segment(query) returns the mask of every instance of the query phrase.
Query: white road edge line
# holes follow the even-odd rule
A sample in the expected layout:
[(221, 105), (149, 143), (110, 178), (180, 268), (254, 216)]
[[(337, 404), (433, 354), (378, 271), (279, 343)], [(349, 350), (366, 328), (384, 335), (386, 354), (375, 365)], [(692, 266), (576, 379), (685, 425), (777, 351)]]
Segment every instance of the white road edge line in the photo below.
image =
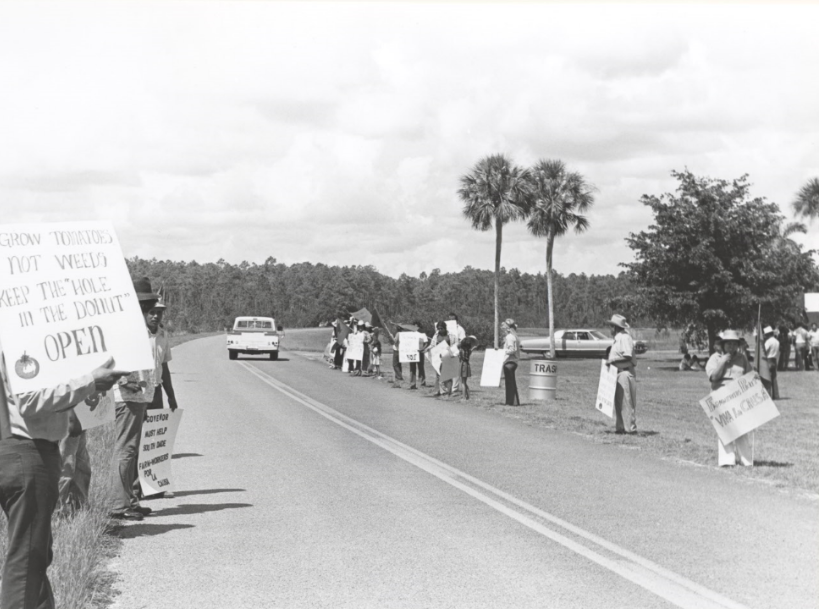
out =
[[(291, 399), (314, 411), (318, 414), (458, 489), (529, 528), (683, 609), (749, 609), (743, 605), (572, 524), (539, 509), (397, 440), (363, 424), (296, 390), (246, 362), (238, 362), (259, 379)], [(618, 556), (621, 560), (605, 556), (547, 527), (525, 514), (513, 509), (494, 498), (461, 482), (467, 481), (500, 499), (569, 532)]]

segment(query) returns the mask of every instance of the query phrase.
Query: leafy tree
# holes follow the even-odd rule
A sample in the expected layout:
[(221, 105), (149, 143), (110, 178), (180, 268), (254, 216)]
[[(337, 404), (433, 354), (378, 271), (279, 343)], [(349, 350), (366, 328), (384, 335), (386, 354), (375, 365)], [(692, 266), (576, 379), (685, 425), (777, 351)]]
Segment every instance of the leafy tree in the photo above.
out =
[(466, 218), (470, 220), (474, 229), (488, 232), (494, 225), (496, 234), (494, 299), (494, 346), (497, 350), (499, 343), (499, 300), (500, 266), (502, 243), (502, 228), (505, 223), (525, 218), (528, 192), (528, 171), (515, 165), (501, 154), (489, 156), (479, 161), (470, 173), (461, 177), (461, 187), (457, 192), (464, 203), (463, 212)]
[(554, 305), (552, 283), (553, 251), (555, 238), (564, 235), (572, 226), (577, 234), (585, 231), (589, 225), (587, 218), (582, 215), (594, 202), (593, 192), (594, 188), (579, 172), (569, 172), (561, 160), (540, 160), (530, 172), (531, 186), (530, 214), (527, 225), (533, 236), (546, 238), (546, 271), (550, 345), (550, 356), (553, 360), (557, 356), (554, 335)]
[(792, 204), (796, 215), (813, 220), (815, 218), (819, 218), (819, 178), (812, 178), (801, 188)]
[(653, 209), (655, 219), (649, 230), (630, 235), (626, 240), (635, 253), (636, 262), (624, 264), (631, 272), (637, 289), (634, 297), (657, 323), (685, 327), (695, 323), (707, 332), (709, 346), (713, 346), (718, 332), (729, 327), (751, 327), (759, 304), (770, 323), (793, 313), (802, 293), (819, 282), (819, 274), (809, 252), (801, 252), (801, 246), (788, 239), (782, 227), (783, 219), (776, 205), (749, 195), (750, 186), (745, 175), (731, 182), (698, 177), (687, 171), (671, 173), (679, 182), (676, 194), (644, 195), (640, 201)]

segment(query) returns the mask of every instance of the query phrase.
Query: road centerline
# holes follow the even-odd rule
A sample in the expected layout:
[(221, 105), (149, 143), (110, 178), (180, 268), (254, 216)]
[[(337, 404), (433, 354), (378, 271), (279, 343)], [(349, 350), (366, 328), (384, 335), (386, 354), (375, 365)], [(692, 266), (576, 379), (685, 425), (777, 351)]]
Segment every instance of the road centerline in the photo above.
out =
[(304, 394), (246, 362), (238, 363), (260, 380), (292, 400), (435, 477), (543, 536), (675, 605), (683, 609), (749, 609), (743, 605), (600, 537), (544, 511), (370, 427)]

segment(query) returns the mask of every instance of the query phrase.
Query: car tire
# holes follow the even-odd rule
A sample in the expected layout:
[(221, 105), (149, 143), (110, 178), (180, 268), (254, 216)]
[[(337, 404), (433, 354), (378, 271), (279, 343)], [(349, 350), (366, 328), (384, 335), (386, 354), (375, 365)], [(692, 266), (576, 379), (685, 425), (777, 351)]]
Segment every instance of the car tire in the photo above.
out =
[(269, 354), (269, 356), (270, 360), (274, 360), (274, 361), (278, 359), (278, 352), (273, 352)]
[(228, 352), (230, 361), (231, 360), (236, 360), (238, 357), (238, 352), (237, 352), (233, 350), (229, 350)]

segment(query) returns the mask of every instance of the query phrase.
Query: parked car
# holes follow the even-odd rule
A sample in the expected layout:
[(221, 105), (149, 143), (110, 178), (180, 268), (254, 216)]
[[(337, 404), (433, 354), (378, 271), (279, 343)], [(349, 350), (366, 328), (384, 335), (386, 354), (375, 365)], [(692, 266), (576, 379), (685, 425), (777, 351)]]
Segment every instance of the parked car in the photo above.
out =
[(277, 360), (279, 351), (279, 332), (283, 331), (280, 325), (277, 329), (274, 318), (264, 317), (237, 317), (234, 322), (233, 329), (228, 331), (226, 340), (229, 359), (233, 360), (238, 358), (239, 353), (269, 355), (270, 360)]
[[(561, 357), (575, 357), (604, 358), (608, 349), (613, 343), (612, 337), (598, 330), (584, 329), (566, 329), (555, 331), (555, 340), (556, 356)], [(540, 354), (546, 356), (550, 353), (550, 341), (549, 336), (544, 337), (524, 338), (520, 340), (521, 352)], [(635, 354), (641, 354), (646, 352), (648, 346), (642, 341), (635, 341)]]

